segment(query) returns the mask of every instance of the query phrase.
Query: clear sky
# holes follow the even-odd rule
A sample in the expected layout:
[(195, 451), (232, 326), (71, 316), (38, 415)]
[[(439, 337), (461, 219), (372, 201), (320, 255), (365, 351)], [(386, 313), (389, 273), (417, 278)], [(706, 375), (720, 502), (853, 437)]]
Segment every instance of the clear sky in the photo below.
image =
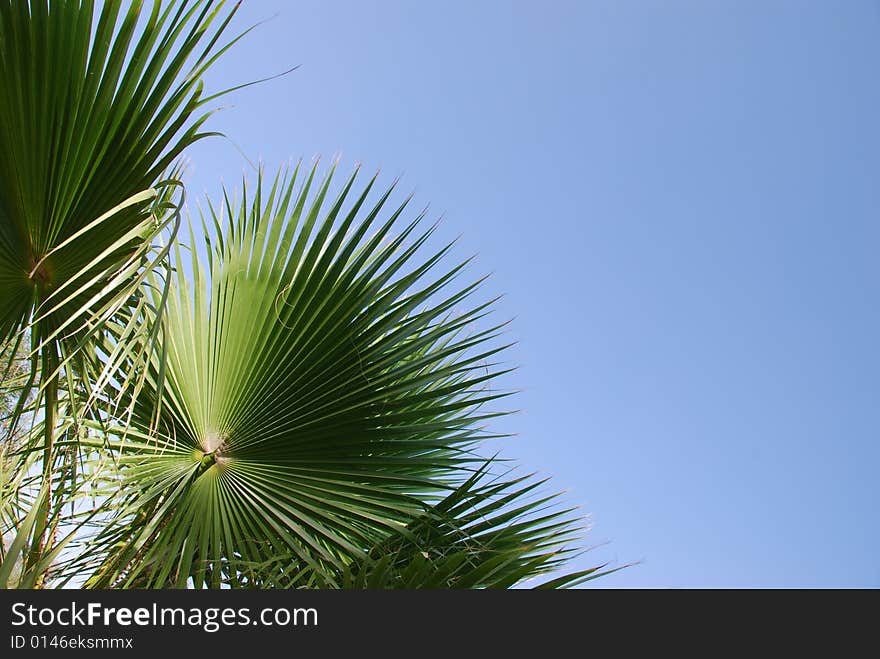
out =
[[(499, 314), (514, 317), (512, 360), (523, 366), (505, 382), (523, 390), (516, 403), (524, 412), (498, 425), (521, 434), (504, 445), (504, 454), (547, 476), (593, 519), (586, 543), (598, 545), (577, 564), (643, 562), (594, 584), (609, 587), (880, 586), (880, 484), (880, 123), (880, 3), (865, 1), (700, 1), (396, 2), (245, 0), (236, 22), (239, 28), (273, 16), (232, 51), (208, 78), (215, 90), (300, 65), (296, 73), (228, 96), (212, 125), (224, 129), (251, 160), (262, 159), (270, 171), (289, 158), (341, 155), (342, 172), (361, 162), (389, 183), (396, 175), (443, 219), (441, 238), (462, 235), (459, 253), (478, 253), (478, 269), (495, 272), (486, 288), (504, 295)], [(218, 140), (191, 148), (190, 195), (217, 191), (220, 179), (234, 184), (246, 165), (231, 142)]]

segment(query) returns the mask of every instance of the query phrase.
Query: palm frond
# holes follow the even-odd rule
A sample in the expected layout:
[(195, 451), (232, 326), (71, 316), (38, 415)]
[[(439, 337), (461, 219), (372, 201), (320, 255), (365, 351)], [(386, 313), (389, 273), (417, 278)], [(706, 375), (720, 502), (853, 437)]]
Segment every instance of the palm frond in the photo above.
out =
[[(381, 219), (393, 190), (366, 204), (376, 179), (354, 194), (355, 174), (348, 178), (333, 203), (327, 202), (333, 171), (318, 184), (315, 168), (303, 175), (298, 169), (282, 171), (270, 186), (260, 179), (251, 195), (244, 186), (239, 204), (225, 195), (222, 207), (210, 206), (202, 218), (207, 254), (199, 259), (194, 232), (189, 259), (180, 252), (163, 323), (168, 358), (152, 360), (130, 426), (146, 430), (119, 443), (127, 496), (118, 525), (102, 541), (105, 549), (126, 540), (92, 584), (184, 585), (191, 577), (196, 584), (218, 585), (218, 564), (234, 557), (257, 563), (279, 554), (292, 553), (304, 567), (337, 569), (422, 514), (426, 506), (458, 485), (480, 462), (469, 449), (486, 436), (484, 421), (500, 413), (482, 407), (508, 394), (488, 388), (506, 369), (495, 361), (506, 346), (497, 339), (505, 323), (481, 325), (492, 303), (468, 304), (480, 281), (456, 285), (465, 263), (444, 266), (448, 246), (417, 259), (434, 228), (421, 228), (423, 212), (395, 231), (408, 205), (408, 199)], [(158, 424), (149, 413), (160, 406)]]
[(223, 48), (217, 42), (232, 14), (221, 15), (222, 2), (154, 2), (147, 14), (142, 4), (108, 0), (97, 9), (93, 0), (30, 1), (4, 0), (0, 4), (0, 170), (0, 345), (29, 329), (35, 353), (50, 355), (50, 371), (42, 373), (41, 388), (62, 371), (64, 366), (121, 307), (127, 305), (149, 273), (162, 262), (169, 246), (158, 239), (166, 229), (175, 230), (178, 214), (169, 211), (171, 182), (160, 180), (185, 147), (204, 135), (198, 131), (210, 113), (201, 108), (203, 99), (201, 74)]

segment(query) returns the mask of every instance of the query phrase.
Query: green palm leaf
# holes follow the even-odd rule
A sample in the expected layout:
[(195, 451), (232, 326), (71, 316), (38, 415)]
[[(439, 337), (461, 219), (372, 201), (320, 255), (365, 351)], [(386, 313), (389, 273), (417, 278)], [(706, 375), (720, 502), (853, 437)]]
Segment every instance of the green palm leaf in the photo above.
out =
[(5, 0), (0, 3), (0, 171), (0, 343), (5, 343), (30, 324), (34, 350), (52, 358), (46, 381), (61, 370), (58, 360), (69, 357), (128, 300), (166, 250), (154, 242), (164, 228), (174, 224), (174, 215), (167, 212), (172, 194), (155, 189), (161, 178), (184, 148), (203, 135), (198, 131), (209, 113), (199, 110), (203, 101), (201, 74), (221, 50), (216, 42), (231, 17), (217, 20), (223, 3), (202, 2), (154, 3), (146, 15), (140, 2), (106, 1), (98, 12), (91, 0), (31, 1)]
[[(481, 463), (468, 449), (487, 435), (480, 426), (496, 414), (481, 407), (507, 394), (487, 389), (492, 380), (504, 371), (492, 361), (505, 347), (496, 340), (503, 325), (478, 328), (492, 303), (466, 305), (480, 282), (455, 286), (464, 264), (441, 270), (448, 247), (423, 259), (416, 258), (434, 228), (419, 229), (423, 214), (395, 230), (408, 202), (382, 217), (391, 189), (370, 207), (366, 202), (375, 180), (355, 195), (353, 174), (333, 203), (326, 202), (333, 171), (318, 185), (314, 169), (303, 177), (298, 169), (281, 173), (270, 187), (260, 180), (252, 196), (243, 188), (239, 205), (228, 200), (202, 217), (208, 242), (204, 264), (195, 251), (173, 283), (164, 321), (167, 360), (153, 359), (130, 427), (153, 430), (122, 443), (127, 502), (119, 517), (126, 521), (102, 538), (104, 548), (124, 543), (124, 551), (112, 551), (94, 585), (184, 585), (191, 576), (197, 584), (218, 585), (221, 564), (234, 560), (260, 562), (280, 554), (292, 554), (301, 565), (320, 570), (338, 569), (391, 533), (397, 533)], [(152, 425), (151, 409), (162, 404), (158, 424)]]

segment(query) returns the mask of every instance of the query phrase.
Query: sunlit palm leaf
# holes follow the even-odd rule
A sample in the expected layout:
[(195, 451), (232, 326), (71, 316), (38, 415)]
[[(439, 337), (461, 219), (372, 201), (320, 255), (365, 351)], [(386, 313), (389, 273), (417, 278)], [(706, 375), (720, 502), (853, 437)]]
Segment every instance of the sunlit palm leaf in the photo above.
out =
[(332, 176), (316, 185), (313, 170), (304, 177), (297, 171), (281, 174), (270, 188), (260, 181), (252, 195), (243, 189), (240, 205), (228, 201), (206, 216), (207, 264), (194, 255), (175, 279), (165, 317), (167, 356), (164, 390), (157, 387), (163, 362), (154, 360), (135, 409), (134, 428), (150, 429), (154, 398), (161, 398), (160, 423), (140, 441), (153, 447), (126, 451), (122, 456), (129, 502), (121, 517), (129, 521), (103, 538), (105, 548), (124, 541), (125, 551), (114, 551), (94, 584), (182, 585), (192, 576), (197, 584), (218, 583), (221, 562), (238, 559), (256, 562), (289, 552), (304, 566), (339, 568), (392, 532), (400, 532), (436, 497), (461, 480), (476, 459), (467, 450), (485, 435), (481, 423), (497, 414), (480, 406), (505, 395), (486, 387), (502, 370), (491, 361), (504, 347), (496, 339), (503, 325), (480, 327), (492, 303), (466, 305), (479, 282), (453, 287), (464, 264), (441, 270), (447, 249), (419, 257), (433, 228), (419, 229), (422, 213), (399, 230), (394, 229), (407, 204), (385, 213), (391, 189), (370, 207), (366, 201), (374, 182), (353, 194), (354, 176), (347, 180), (335, 202), (325, 203)]
[[(26, 451), (7, 451), (4, 446), (0, 451), (0, 588), (32, 588), (49, 573), (62, 571), (59, 561), (62, 553), (96, 513), (91, 508), (78, 503), (88, 495), (93, 478), (67, 479), (63, 470), (57, 470), (52, 476), (51, 484), (33, 469), (36, 455)], [(46, 551), (30, 560), (28, 555), (36, 540), (47, 527), (53, 533), (60, 531), (61, 539)], [(61, 492), (57, 505), (51, 508), (47, 518), (40, 516), (51, 491)], [(65, 451), (66, 459), (75, 459), (75, 451)], [(100, 460), (94, 460), (92, 467), (99, 470), (101, 464)]]

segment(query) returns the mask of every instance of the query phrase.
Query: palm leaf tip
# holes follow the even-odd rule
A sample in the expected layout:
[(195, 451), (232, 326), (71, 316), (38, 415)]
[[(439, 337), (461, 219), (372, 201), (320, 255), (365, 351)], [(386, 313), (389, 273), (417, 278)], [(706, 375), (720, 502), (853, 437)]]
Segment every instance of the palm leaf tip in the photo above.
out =
[(536, 588), (549, 589), (572, 587), (601, 574), (604, 566), (560, 574), (560, 569), (579, 552), (571, 545), (579, 529), (578, 522), (569, 512), (558, 508), (554, 497), (533, 496), (541, 482), (530, 477), (492, 476), (489, 462), (440, 501), (428, 507), (405, 527), (388, 534), (365, 552), (336, 570), (320, 569), (300, 565), (291, 554), (274, 557), (262, 564), (238, 563), (236, 572), (243, 575), (244, 587), (252, 588), (473, 589), (498, 589), (524, 585), (549, 574)]

